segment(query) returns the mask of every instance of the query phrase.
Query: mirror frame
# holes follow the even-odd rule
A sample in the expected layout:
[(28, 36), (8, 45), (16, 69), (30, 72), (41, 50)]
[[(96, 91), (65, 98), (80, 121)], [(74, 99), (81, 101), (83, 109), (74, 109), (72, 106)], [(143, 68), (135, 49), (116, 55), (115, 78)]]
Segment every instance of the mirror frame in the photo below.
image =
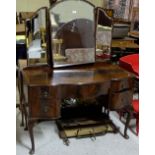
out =
[[(29, 59), (28, 56), (28, 46), (27, 39), (28, 35), (27, 37), (27, 32), (25, 28), (26, 43), (26, 46), (27, 50), (26, 48), (27, 54), (27, 65), (28, 67), (43, 66), (47, 66), (45, 65), (50, 66), (52, 66), (51, 61), (50, 48), (51, 50), (50, 44), (50, 40), (48, 39), (50, 39), (48, 34), (50, 27), (49, 17), (48, 8), (46, 7), (42, 7), (38, 9), (37, 9), (31, 17), (29, 18), (30, 22), (31, 31), (32, 33), (32, 19), (35, 18), (35, 17), (38, 13), (40, 10), (45, 9), (45, 18), (46, 24), (45, 22), (46, 26), (45, 24), (46, 34), (46, 56), (47, 54), (46, 62), (48, 63), (44, 64), (29, 64), (28, 59)], [(25, 24), (26, 26), (26, 21)]]
[(94, 18), (94, 36), (93, 34), (94, 38), (94, 62), (83, 63), (75, 64), (63, 64), (58, 66), (54, 66), (53, 54), (52, 41), (52, 31), (53, 33), (52, 28), (52, 22), (50, 18), (50, 10), (58, 4), (64, 2), (68, 0), (60, 0), (62, 1), (57, 1), (50, 6), (49, 9), (49, 13), (48, 11), (49, 15), (48, 14), (49, 18), (49, 33), (48, 37), (50, 42), (50, 49), (49, 53), (50, 57), (50, 64), (52, 67), (53, 68), (59, 68), (68, 67), (82, 65), (92, 64), (96, 62), (96, 9), (95, 5), (90, 2), (86, 0), (78, 0), (84, 2), (85, 2), (92, 6), (94, 9), (93, 14), (94, 12), (93, 20)]
[[(111, 30), (111, 43), (110, 43), (110, 51), (111, 51), (111, 47), (112, 47), (113, 17), (110, 17), (106, 11), (111, 11), (113, 15), (113, 10), (112, 9), (105, 9), (101, 7), (97, 7), (95, 9), (96, 12), (95, 12), (95, 16), (96, 16), (96, 26), (95, 27), (96, 27), (96, 34), (97, 34), (98, 19), (99, 20), (99, 12), (102, 11), (107, 16), (107, 18), (109, 18), (111, 20), (111, 28), (112, 28), (112, 30)], [(107, 60), (106, 58), (105, 60)], [(109, 60), (110, 60), (110, 57)], [(96, 44), (96, 45), (98, 45)], [(96, 56), (97, 57), (97, 56)], [(97, 58), (96, 58), (97, 59)]]

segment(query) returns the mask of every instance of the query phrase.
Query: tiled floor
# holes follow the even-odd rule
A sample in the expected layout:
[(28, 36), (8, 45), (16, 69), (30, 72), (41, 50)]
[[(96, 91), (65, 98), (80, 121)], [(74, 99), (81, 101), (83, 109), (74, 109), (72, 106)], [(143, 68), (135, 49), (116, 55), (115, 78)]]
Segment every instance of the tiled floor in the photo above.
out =
[[(138, 137), (129, 131), (128, 133), (130, 137), (128, 140), (124, 139), (119, 133), (115, 134), (109, 134), (97, 137), (95, 141), (93, 141), (89, 138), (85, 138), (81, 139), (72, 138), (68, 141), (70, 141), (70, 145), (68, 146), (64, 145), (62, 140), (60, 139), (58, 135), (56, 126), (54, 122), (48, 121), (50, 122), (44, 122), (39, 124), (34, 127), (34, 132), (36, 147), (36, 155), (102, 155), (134, 155), (138, 155), (139, 153), (138, 148), (139, 142)], [(16, 146), (17, 154), (15, 155), (28, 155), (28, 154), (30, 147), (30, 142), (29, 135), (27, 131), (24, 131), (22, 127), (20, 127), (20, 122), (21, 118), (20, 113), (17, 109), (17, 134), (16, 141), (17, 139)], [(123, 127), (123, 125), (117, 118), (115, 113), (111, 113), (111, 117), (116, 125), (120, 127), (120, 131), (122, 131)]]
[[(62, 139), (59, 138), (57, 128), (54, 122), (51, 121), (47, 122), (43, 122), (39, 124), (34, 127), (34, 132), (36, 148), (36, 155), (138, 155), (139, 153), (139, 141), (137, 136), (133, 134), (129, 129), (128, 134), (131, 137), (127, 140), (122, 137), (120, 133), (114, 134), (108, 134), (96, 137), (96, 141), (93, 141), (89, 138), (78, 139), (74, 138), (69, 139), (70, 143), (70, 145), (68, 146), (64, 145)], [(30, 144), (30, 140), (29, 136), (28, 131), (24, 131), (23, 127), (20, 127), (21, 115), (18, 109), (17, 110), (16, 117), (17, 121), (16, 134), (16, 155), (28, 155), (29, 150), (31, 145)], [(118, 119), (118, 115), (114, 112), (110, 113), (111, 118), (115, 124), (119, 127), (120, 127), (120, 132), (122, 132), (124, 128), (124, 126), (122, 122)], [(132, 127), (135, 123), (134, 119), (131, 123)], [(18, 91), (17, 94), (17, 102), (19, 102), (18, 95)]]

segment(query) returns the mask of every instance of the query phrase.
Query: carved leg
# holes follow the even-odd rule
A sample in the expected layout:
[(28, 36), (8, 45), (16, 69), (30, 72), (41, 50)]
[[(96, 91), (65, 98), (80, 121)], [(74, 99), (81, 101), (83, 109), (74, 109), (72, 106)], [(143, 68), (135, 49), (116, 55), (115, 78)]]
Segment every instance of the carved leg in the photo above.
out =
[(24, 114), (25, 118), (25, 126), (24, 130), (28, 130), (28, 119), (26, 109), (25, 105), (26, 106), (25, 104), (24, 107), (24, 112), (25, 116)]
[[(20, 103), (20, 107), (21, 117), (21, 124), (19, 125), (24, 126), (24, 116), (23, 107), (22, 103)], [(21, 100), (20, 102), (22, 102)]]
[(28, 128), (30, 136), (31, 144), (31, 149), (29, 153), (32, 154), (34, 154), (35, 150), (35, 145), (34, 140), (33, 129), (35, 121), (31, 120), (29, 120), (28, 123)]
[(24, 126), (24, 113), (23, 102), (23, 98), (22, 87), (21, 83), (22, 85), (21, 81), (20, 74), (17, 81), (17, 82), (19, 94), (20, 103), (19, 104), (19, 109), (21, 113), (22, 121), (21, 119), (21, 124), (19, 125)]
[(129, 111), (127, 114), (126, 124), (125, 122), (124, 136), (127, 140), (129, 137), (127, 134), (127, 129), (128, 129), (131, 117), (131, 113)]

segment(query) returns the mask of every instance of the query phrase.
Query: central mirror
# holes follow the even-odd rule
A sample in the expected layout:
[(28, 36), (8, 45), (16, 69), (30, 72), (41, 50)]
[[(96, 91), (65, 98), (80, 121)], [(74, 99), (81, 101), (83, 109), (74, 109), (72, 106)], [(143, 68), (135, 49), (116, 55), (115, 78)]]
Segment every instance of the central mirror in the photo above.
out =
[(51, 49), (53, 62), (53, 66), (55, 67), (69, 66), (82, 64), (93, 63), (95, 62), (95, 51), (96, 47), (95, 34), (95, 16), (94, 14), (95, 6), (90, 3), (86, 1), (78, 0), (64, 0), (66, 1), (61, 1), (54, 4), (52, 6), (50, 9), (51, 34), (51, 41), (52, 49)]

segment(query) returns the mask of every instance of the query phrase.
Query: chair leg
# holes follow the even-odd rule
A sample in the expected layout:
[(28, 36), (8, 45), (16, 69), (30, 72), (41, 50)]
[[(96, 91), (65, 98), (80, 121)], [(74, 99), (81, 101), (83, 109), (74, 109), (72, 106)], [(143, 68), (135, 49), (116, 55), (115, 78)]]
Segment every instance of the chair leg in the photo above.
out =
[(139, 118), (136, 118), (136, 133), (138, 137), (139, 134)]

